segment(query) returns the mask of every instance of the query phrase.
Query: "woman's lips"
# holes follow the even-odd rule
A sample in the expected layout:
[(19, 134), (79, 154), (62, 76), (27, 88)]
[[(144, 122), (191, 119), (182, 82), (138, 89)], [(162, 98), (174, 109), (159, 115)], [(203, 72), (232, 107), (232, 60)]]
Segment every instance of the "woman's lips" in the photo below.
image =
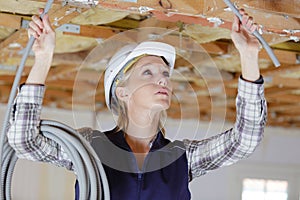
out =
[(156, 93), (156, 94), (161, 95), (169, 96), (169, 91), (167, 89), (163, 88), (161, 89), (157, 92)]

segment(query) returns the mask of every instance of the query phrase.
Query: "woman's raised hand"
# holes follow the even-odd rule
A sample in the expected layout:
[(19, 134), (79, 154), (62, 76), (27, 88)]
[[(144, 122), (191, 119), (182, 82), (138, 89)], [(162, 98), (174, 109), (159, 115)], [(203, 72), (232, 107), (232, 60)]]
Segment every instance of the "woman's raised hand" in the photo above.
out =
[[(52, 28), (49, 19), (49, 15), (45, 14), (42, 20), (39, 16), (34, 15), (31, 22), (29, 23), (28, 34), (29, 37), (33, 37), (36, 39), (33, 45), (32, 49), (35, 54), (35, 62), (30, 72), (26, 81), (26, 84), (45, 84), (46, 78), (51, 66), (55, 45), (55, 32)], [(44, 10), (39, 8), (39, 13), (42, 14)]]
[(253, 18), (246, 13), (243, 9), (240, 9), (240, 14), (242, 15), (242, 19), (241, 23), (239, 19), (235, 14), (232, 28), (231, 37), (236, 47), (239, 51), (240, 53), (247, 52), (250, 50), (258, 51), (260, 46), (258, 39), (253, 35), (252, 34), (254, 31), (258, 29), (258, 25), (257, 24), (253, 22)]
[[(32, 21), (29, 23), (28, 34), (29, 37), (32, 36), (36, 39), (32, 48), (35, 53), (36, 56), (41, 55), (52, 55), (54, 51), (55, 45), (55, 32), (51, 26), (50, 22), (49, 17), (46, 13), (43, 18), (43, 19), (36, 15), (32, 16)], [(39, 13), (41, 14), (43, 13), (43, 9), (39, 9)]]

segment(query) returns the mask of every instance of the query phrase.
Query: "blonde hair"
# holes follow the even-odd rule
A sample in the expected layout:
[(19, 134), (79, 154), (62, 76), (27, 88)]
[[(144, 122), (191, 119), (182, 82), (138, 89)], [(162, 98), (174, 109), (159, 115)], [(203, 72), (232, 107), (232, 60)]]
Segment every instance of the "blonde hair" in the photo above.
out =
[[(118, 117), (117, 123), (117, 127), (116, 131), (122, 130), (125, 131), (127, 130), (129, 121), (128, 113), (128, 109), (124, 101), (118, 99), (117, 95), (112, 95), (111, 104), (115, 106), (112, 109), (117, 113)], [(119, 80), (118, 79), (118, 83), (117, 87), (122, 87), (126, 86), (131, 75), (134, 67), (136, 66), (136, 63), (134, 63), (131, 68), (127, 70), (123, 77)], [(166, 111), (164, 109), (160, 114), (159, 123), (157, 128), (161, 131), (164, 136), (165, 136), (165, 130), (163, 124), (163, 119), (166, 119), (167, 115)]]

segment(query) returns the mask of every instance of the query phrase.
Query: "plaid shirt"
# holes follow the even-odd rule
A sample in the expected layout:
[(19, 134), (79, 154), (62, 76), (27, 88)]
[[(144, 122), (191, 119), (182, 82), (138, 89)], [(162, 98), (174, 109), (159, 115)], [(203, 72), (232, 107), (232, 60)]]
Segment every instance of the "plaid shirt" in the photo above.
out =
[[(264, 128), (266, 122), (267, 110), (264, 94), (263, 80), (261, 78), (259, 83), (248, 82), (240, 78), (238, 85), (238, 94), (236, 100), (237, 115), (234, 127), (222, 133), (200, 141), (185, 139), (183, 141), (186, 148), (186, 153), (188, 162), (189, 176), (190, 181), (196, 177), (203, 175), (209, 171), (220, 167), (229, 165), (249, 156), (256, 148), (262, 139)], [(63, 149), (56, 142), (45, 137), (40, 132), (39, 125), (43, 99), (45, 88), (43, 85), (23, 85), (20, 90), (15, 100), (15, 104), (12, 111), (10, 122), (10, 128), (8, 132), (8, 140), (10, 144), (15, 150), (19, 158), (27, 159), (37, 161), (49, 162), (58, 166), (62, 166), (73, 171), (73, 166), (71, 161)], [(90, 137), (86, 131), (83, 131), (83, 135), (87, 138)]]

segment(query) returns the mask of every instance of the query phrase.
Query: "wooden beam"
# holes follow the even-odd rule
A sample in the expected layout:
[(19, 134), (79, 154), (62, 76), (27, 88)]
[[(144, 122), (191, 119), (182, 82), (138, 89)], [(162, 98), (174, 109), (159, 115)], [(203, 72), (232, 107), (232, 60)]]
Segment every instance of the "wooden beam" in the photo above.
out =
[(275, 67), (264, 69), (262, 69), (261, 72), (264, 76), (268, 76), (270, 77), (272, 76), (283, 75), (291, 73), (300, 71), (300, 64), (294, 64), (290, 65), (286, 64), (284, 64), (278, 68), (273, 68)]
[(154, 10), (155, 11), (151, 11), (158, 20), (173, 22), (180, 22), (188, 24), (199, 24), (203, 26), (215, 27), (217, 26), (221, 28), (224, 28), (231, 29), (232, 25), (232, 23), (227, 21), (221, 22), (220, 24), (216, 24), (217, 21), (211, 20), (213, 21), (209, 21), (209, 19), (202, 17), (190, 15), (179, 14), (175, 13), (171, 15), (168, 15), (162, 12), (161, 12)]
[(274, 94), (269, 94), (271, 95), (267, 95), (266, 98), (268, 102), (286, 103), (299, 103), (300, 101), (300, 95), (290, 94), (284, 94), (280, 95)]
[[(300, 53), (298, 52), (289, 51), (283, 50), (273, 49), (273, 51), (275, 55), (278, 59), (280, 63), (292, 64), (296, 64), (297, 62), (297, 55)], [(271, 61), (270, 57), (269, 56), (265, 50), (266, 49), (262, 49), (259, 53), (259, 58)]]
[[(117, 10), (121, 10), (139, 14), (148, 13), (146, 14), (152, 13), (159, 19), (165, 21), (171, 21), (175, 22), (179, 21), (191, 24), (200, 24), (206, 26), (216, 26), (216, 23), (210, 23), (208, 19), (210, 17), (214, 17), (222, 19), (221, 22), (220, 27), (231, 29), (232, 13), (223, 10), (226, 7), (223, 1), (219, 0), (213, 2), (206, 0), (179, 0), (181, 1), (173, 0), (159, 0), (153, 1), (139, 0), (136, 2), (126, 2), (111, 0), (107, 0), (105, 1), (99, 1), (98, 7), (103, 8), (107, 8)], [(270, 4), (265, 0), (264, 3), (252, 4), (255, 6), (248, 6), (249, 14), (253, 15), (258, 23), (263, 25), (265, 33), (273, 32), (279, 34), (284, 34), (290, 36), (290, 35), (300, 37), (300, 32), (288, 32), (299, 26), (299, 22), (291, 17), (287, 18), (282, 17), (281, 10), (279, 10), (280, 15), (276, 12), (278, 8), (272, 7), (272, 9), (268, 9)], [(289, 7), (284, 14), (289, 15), (298, 9), (296, 5), (296, 7), (287, 6)], [(262, 11), (267, 12), (273, 20), (269, 20), (266, 16)], [(280, 0), (281, 5), (287, 3), (284, 7), (290, 4)], [(246, 7), (249, 1), (243, 3), (240, 5)], [(206, 17), (202, 17), (204, 13)], [(218, 11), (222, 10), (222, 12)]]
[[(20, 51), (26, 47), (26, 44), (28, 40), (27, 32), (26, 29), (21, 28), (17, 31), (8, 38), (0, 43), (0, 58), (1, 62), (6, 63), (6, 62), (8, 58), (16, 56)], [(76, 9), (74, 11), (74, 7), (71, 7), (67, 5), (63, 7), (60, 4), (60, 7), (54, 6), (50, 9), (49, 14), (51, 22), (53, 22), (54, 27), (68, 22), (76, 16), (80, 14)]]
[[(300, 84), (300, 79), (298, 78), (291, 78), (279, 76), (274, 76), (272, 82), (273, 84), (278, 85), (281, 87), (288, 87), (295, 88), (299, 88)], [(299, 100), (300, 102), (300, 99)]]
[(165, 12), (176, 12), (194, 14), (200, 14), (203, 9), (203, 0), (179, 0), (181, 1), (175, 0), (157, 0), (153, 1), (143, 0), (138, 0), (135, 2), (116, 1), (114, 0), (106, 0), (104, 1), (99, 1), (98, 5), (99, 7), (108, 8), (116, 10), (125, 10), (141, 14), (146, 13), (150, 10), (157, 10)]
[[(11, 84), (11, 86), (13, 82), (15, 78), (15, 76), (13, 75), (0, 75), (0, 81), (2, 85), (3, 85)], [(26, 79), (26, 77), (24, 76), (22, 76), (20, 81), (21, 83), (25, 81)]]
[[(228, 12), (224, 11), (216, 16), (216, 15), (209, 16), (203, 17), (196, 16), (183, 14), (177, 14), (177, 13), (170, 15), (170, 16), (162, 12), (154, 10), (155, 11), (151, 11), (157, 19), (164, 21), (177, 22), (179, 21), (184, 23), (191, 24), (199, 24), (203, 26), (218, 27), (224, 28), (231, 29), (232, 26), (233, 14)], [(281, 16), (274, 14), (270, 17), (273, 20), (265, 19), (265, 13), (258, 14), (254, 11), (249, 13), (249, 15), (253, 16), (257, 23), (263, 25), (262, 31), (267, 34), (273, 33), (282, 35), (283, 36), (291, 36), (300, 37), (300, 31), (293, 31), (295, 27), (299, 27), (300, 23), (296, 18), (290, 18), (287, 20)], [(275, 20), (276, 24), (273, 24)], [(212, 18), (210, 21), (210, 17)]]
[(80, 29), (80, 33), (64, 32), (64, 34), (69, 35), (74, 35), (86, 37), (97, 38), (102, 38), (104, 39), (109, 38), (115, 35), (124, 31), (126, 29), (112, 28), (104, 26), (100, 26), (84, 25), (78, 25)]
[[(99, 1), (97, 6), (101, 8), (107, 8), (117, 10), (125, 10), (137, 13), (144, 13), (148, 11), (147, 8), (151, 10), (153, 9), (156, 10), (171, 14), (176, 13), (174, 12), (183, 13), (189, 15), (193, 15), (208, 14), (222, 10), (227, 7), (223, 0), (213, 0), (215, 1), (207, 0), (157, 0), (153, 1), (141, 0), (136, 0), (135, 2), (123, 1), (109, 0)], [(298, 0), (276, 0), (276, 2), (271, 0), (242, 0), (235, 2), (238, 7), (250, 8), (248, 9), (257, 10), (269, 13), (280, 14), (299, 18), (300, 14), (299, 13), (299, 4)], [(54, 3), (58, 5), (61, 4), (61, 0), (55, 0)], [(31, 0), (33, 1), (42, 2), (46, 2), (46, 0)], [(78, 7), (84, 7), (84, 5), (80, 6), (78, 3)]]
[(243, 7), (259, 10), (267, 12), (273, 12), (275, 13), (293, 17), (300, 18), (300, 14), (299, 9), (300, 11), (300, 5), (298, 0), (275, 0), (277, 1), (269, 0), (250, 0), (252, 1), (246, 0), (240, 0), (238, 3), (240, 6), (243, 5)]
[(0, 13), (0, 26), (7, 27), (15, 29), (19, 29), (21, 26), (22, 17), (20, 16), (3, 13)]
[(72, 97), (72, 92), (69, 90), (62, 90), (54, 88), (48, 87), (47, 85), (47, 88), (45, 92), (45, 97), (43, 97), (49, 101), (55, 102), (56, 101), (62, 101), (68, 99), (71, 95)]

